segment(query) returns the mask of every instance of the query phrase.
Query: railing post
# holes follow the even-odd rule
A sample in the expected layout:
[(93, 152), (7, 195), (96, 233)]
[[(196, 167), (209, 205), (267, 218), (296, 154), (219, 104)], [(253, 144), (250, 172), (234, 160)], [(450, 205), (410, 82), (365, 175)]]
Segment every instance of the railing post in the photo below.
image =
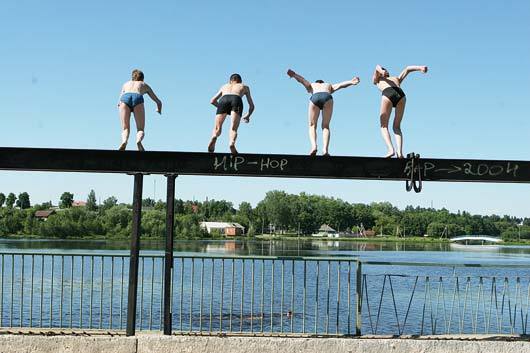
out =
[(172, 329), (172, 315), (171, 300), (172, 284), (173, 254), (174, 221), (174, 208), (175, 186), (175, 180), (178, 175), (171, 174), (166, 175), (167, 181), (166, 216), (166, 238), (165, 261), (164, 286), (164, 327), (163, 329), (164, 335), (171, 335)]
[(139, 174), (134, 174), (133, 209), (132, 220), (131, 245), (129, 276), (127, 315), (126, 335), (131, 336), (135, 335), (136, 321), (137, 292), (138, 282), (138, 274), (139, 256), (140, 244), (141, 222), (142, 193), (143, 183), (143, 175), (138, 173)]
[(355, 335), (360, 337), (362, 326), (362, 265), (361, 261), (357, 260), (356, 273), (356, 326)]

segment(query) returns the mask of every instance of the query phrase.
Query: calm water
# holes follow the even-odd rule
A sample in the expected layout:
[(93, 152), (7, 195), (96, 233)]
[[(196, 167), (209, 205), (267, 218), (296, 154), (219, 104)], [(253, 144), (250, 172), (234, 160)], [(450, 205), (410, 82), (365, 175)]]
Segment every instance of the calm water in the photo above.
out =
[[(226, 240), (175, 240), (175, 253), (187, 257), (196, 254), (225, 255), (262, 255), (328, 257), (359, 257), (364, 260), (386, 262), (439, 263), (447, 266), (428, 266), (364, 265), (363, 333), (397, 334), (400, 329), (409, 334), (436, 332), (473, 332), (478, 326), (478, 331), (510, 333), (511, 318), (517, 313), (514, 332), (524, 333), (530, 309), (526, 298), (530, 288), (530, 246), (456, 246), (444, 243), (437, 244), (360, 242), (326, 240), (296, 241)], [(328, 332), (349, 333), (354, 322), (355, 272), (346, 262), (286, 261), (196, 260), (175, 260), (173, 287), (173, 326), (175, 330), (242, 330), (246, 332), (260, 329), (277, 332)], [(126, 315), (129, 242), (44, 240), (0, 240), (0, 253), (22, 253), (43, 255), (2, 255), (0, 280), (0, 326), (70, 327), (122, 329)], [(144, 257), (140, 263), (138, 327), (142, 329), (161, 329), (163, 259)], [(144, 255), (163, 255), (163, 242), (144, 242), (140, 245)], [(467, 267), (455, 268), (446, 265), (460, 263), (496, 266), (487, 268)], [(508, 264), (523, 265), (517, 268), (502, 268)], [(98, 255), (80, 257), (78, 253)], [(65, 255), (52, 257), (49, 252)], [(292, 312), (291, 319), (286, 316), (287, 310)]]
[[(200, 253), (231, 255), (261, 255), (284, 256), (358, 256), (365, 260), (382, 261), (427, 262), (454, 263), (507, 264), (530, 264), (530, 246), (461, 246), (444, 243), (412, 243), (352, 242), (351, 241), (315, 240), (264, 241), (260, 240), (175, 240), (175, 251), (188, 255)], [(49, 251), (66, 253), (77, 252), (115, 254), (128, 254), (129, 243), (124, 241), (78, 240), (14, 240), (0, 239), (0, 251), (45, 252)], [(161, 253), (164, 248), (164, 242), (142, 241), (141, 245), (142, 253), (147, 254)]]

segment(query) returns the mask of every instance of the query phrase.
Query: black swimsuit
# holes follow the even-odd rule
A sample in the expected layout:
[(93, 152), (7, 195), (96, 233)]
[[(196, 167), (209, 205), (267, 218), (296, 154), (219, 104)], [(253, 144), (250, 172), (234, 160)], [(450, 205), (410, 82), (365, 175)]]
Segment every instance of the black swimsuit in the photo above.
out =
[(333, 99), (332, 95), (330, 93), (326, 92), (317, 92), (319, 93), (315, 93), (310, 97), (310, 101), (320, 109), (323, 110), (324, 106), (326, 102)]
[(223, 95), (218, 101), (217, 112), (216, 114), (229, 114), (233, 111), (241, 115), (243, 111), (243, 102), (242, 98), (238, 95), (234, 94)]
[(382, 95), (388, 98), (392, 103), (393, 107), (396, 107), (400, 100), (405, 97), (405, 94), (401, 88), (399, 87), (398, 87), (391, 86), (386, 88), (382, 91)]

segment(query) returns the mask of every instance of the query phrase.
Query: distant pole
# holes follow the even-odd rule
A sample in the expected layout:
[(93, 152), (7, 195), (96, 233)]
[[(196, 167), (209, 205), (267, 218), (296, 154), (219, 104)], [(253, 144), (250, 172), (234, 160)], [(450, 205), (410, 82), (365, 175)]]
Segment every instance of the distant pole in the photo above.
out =
[(172, 331), (171, 293), (172, 291), (172, 273), (174, 260), (173, 255), (174, 222), (175, 178), (178, 176), (174, 174), (166, 175), (167, 181), (166, 210), (166, 239), (165, 260), (164, 283), (164, 327), (163, 329), (164, 335), (171, 335)]
[(131, 336), (135, 335), (136, 323), (137, 291), (138, 287), (138, 278), (139, 256), (140, 245), (141, 225), (142, 190), (143, 188), (143, 174), (134, 174), (133, 208), (131, 239), (130, 261), (129, 276), (128, 296), (127, 311), (127, 317), (126, 336)]

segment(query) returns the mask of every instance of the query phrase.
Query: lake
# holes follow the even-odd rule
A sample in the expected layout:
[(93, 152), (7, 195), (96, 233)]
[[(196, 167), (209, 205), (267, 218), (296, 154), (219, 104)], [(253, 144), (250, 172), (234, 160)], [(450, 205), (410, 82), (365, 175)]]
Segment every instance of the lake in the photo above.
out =
[[(173, 331), (200, 332), (242, 332), (351, 334), (355, 327), (356, 280), (355, 263), (347, 260), (355, 257), (367, 262), (362, 269), (362, 332), (376, 334), (469, 333), (473, 332), (526, 333), (529, 310), (530, 276), (530, 246), (462, 246), (445, 243), (365, 242), (327, 240), (177, 240), (175, 244), (175, 257), (172, 287), (173, 317)], [(0, 326), (9, 327), (100, 328), (123, 330), (126, 316), (129, 242), (123, 241), (75, 240), (22, 240), (0, 239)], [(143, 241), (139, 272), (137, 327), (143, 330), (160, 329), (162, 316), (163, 270), (163, 242)], [(289, 259), (226, 259), (234, 255), (257, 256), (305, 256), (313, 260)], [(339, 260), (314, 260), (333, 256)], [(464, 263), (476, 266), (457, 266)], [(407, 262), (400, 266), (394, 262)]]

